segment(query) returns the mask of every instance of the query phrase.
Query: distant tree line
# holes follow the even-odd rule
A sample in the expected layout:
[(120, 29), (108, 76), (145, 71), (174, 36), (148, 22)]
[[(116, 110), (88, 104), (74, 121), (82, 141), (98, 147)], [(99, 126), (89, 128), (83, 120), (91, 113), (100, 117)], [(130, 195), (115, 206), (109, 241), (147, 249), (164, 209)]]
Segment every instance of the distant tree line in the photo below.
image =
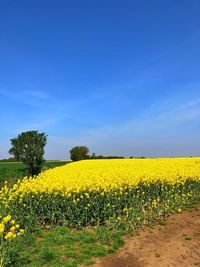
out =
[[(70, 151), (70, 157), (72, 161), (76, 161), (88, 159), (123, 159), (126, 157), (115, 155), (110, 155), (106, 156), (100, 155), (96, 155), (95, 153), (89, 154), (89, 148), (85, 146), (74, 146)], [(147, 157), (132, 157), (131, 155), (130, 159), (134, 158), (135, 159), (144, 159)]]
[[(28, 132), (23, 132), (16, 137), (11, 140), (11, 147), (9, 153), (14, 156), (7, 159), (0, 160), (0, 162), (13, 162), (20, 161), (24, 163), (27, 167), (28, 173), (32, 176), (36, 175), (41, 172), (45, 161), (44, 158), (44, 148), (47, 142), (47, 135), (44, 133), (40, 133), (37, 131), (26, 131)], [(116, 155), (110, 156), (96, 155), (95, 153), (89, 154), (89, 148), (86, 146), (74, 146), (70, 151), (70, 157), (72, 161), (76, 161), (88, 159), (122, 159), (125, 157)], [(136, 157), (139, 158), (146, 158), (144, 157)], [(134, 157), (129, 157), (132, 158)]]
[(9, 157), (11, 158), (4, 159), (0, 159), (0, 162), (15, 162), (18, 160), (14, 157)]
[(110, 156), (97, 155), (94, 153), (93, 152), (91, 156), (88, 157), (91, 159), (124, 159), (124, 157), (122, 156), (114, 156), (116, 155)]
[(90, 156), (89, 153), (89, 148), (85, 146), (74, 146), (70, 151), (70, 157), (72, 161), (77, 161), (87, 159), (122, 159), (125, 157), (121, 156), (109, 156), (97, 155), (94, 153), (93, 152)]

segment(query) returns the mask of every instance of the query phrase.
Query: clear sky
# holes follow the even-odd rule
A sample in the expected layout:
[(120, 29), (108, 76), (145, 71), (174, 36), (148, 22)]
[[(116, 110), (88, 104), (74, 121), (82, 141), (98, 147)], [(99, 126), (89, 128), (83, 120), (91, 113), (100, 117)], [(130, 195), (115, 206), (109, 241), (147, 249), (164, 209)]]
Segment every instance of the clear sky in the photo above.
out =
[(87, 145), (92, 153), (108, 155), (139, 156), (191, 156), (200, 155), (200, 0), (194, 0), (83, 0), (23, 0), (0, 0), (0, 158), (9, 157), (10, 139), (23, 131), (32, 130), (43, 131), (48, 134), (48, 143), (46, 149), (46, 159), (64, 159), (69, 157), (68, 152), (71, 147), (77, 145)]

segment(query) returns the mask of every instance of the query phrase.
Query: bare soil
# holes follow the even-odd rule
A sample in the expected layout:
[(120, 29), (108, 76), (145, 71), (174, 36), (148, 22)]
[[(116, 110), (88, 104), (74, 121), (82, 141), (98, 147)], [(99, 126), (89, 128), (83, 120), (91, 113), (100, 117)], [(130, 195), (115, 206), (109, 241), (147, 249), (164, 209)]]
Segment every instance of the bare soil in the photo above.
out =
[(182, 212), (182, 213), (170, 216), (164, 220), (164, 223), (157, 224), (152, 227), (153, 225), (145, 226), (139, 230), (139, 235), (125, 238), (125, 245), (115, 253), (104, 258), (97, 259), (94, 267), (181, 267), (200, 266), (200, 204), (197, 207), (191, 210)]

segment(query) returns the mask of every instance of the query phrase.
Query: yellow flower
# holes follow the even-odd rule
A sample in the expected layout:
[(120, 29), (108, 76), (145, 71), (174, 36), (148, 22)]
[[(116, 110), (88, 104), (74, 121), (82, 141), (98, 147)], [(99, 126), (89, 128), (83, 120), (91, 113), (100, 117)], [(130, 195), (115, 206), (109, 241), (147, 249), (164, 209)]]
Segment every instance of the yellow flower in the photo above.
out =
[(16, 229), (19, 229), (20, 225), (18, 224), (15, 225)]
[(24, 235), (22, 234), (24, 234), (24, 229), (20, 229), (20, 234)]
[(5, 225), (2, 223), (0, 223), (0, 235), (4, 233)]
[(5, 237), (5, 239), (13, 239), (14, 237), (14, 236), (13, 232), (11, 232), (9, 231)]
[(7, 216), (3, 219), (4, 224), (5, 223), (6, 223), (10, 221), (11, 220), (11, 216), (9, 215)]
[(10, 229), (10, 231), (14, 231), (16, 229), (15, 226), (12, 226)]

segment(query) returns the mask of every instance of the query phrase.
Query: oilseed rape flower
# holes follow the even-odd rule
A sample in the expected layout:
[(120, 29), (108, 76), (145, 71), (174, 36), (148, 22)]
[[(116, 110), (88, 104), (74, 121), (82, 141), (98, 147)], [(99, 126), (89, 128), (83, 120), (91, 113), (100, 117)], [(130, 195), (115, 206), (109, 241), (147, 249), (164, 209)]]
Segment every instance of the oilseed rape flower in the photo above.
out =
[(5, 236), (6, 241), (7, 239), (11, 239), (15, 237), (14, 236), (16, 237), (16, 235), (12, 232), (8, 232)]
[(11, 215), (7, 215), (3, 220), (3, 223), (6, 223), (10, 221), (11, 219)]
[(11, 220), (11, 215), (7, 215), (7, 216), (3, 218), (3, 219), (0, 223), (0, 236), (4, 238), (2, 239), (14, 239), (18, 233), (24, 234), (24, 230), (23, 229), (19, 229), (20, 227), (20, 225), (19, 224), (15, 224), (15, 221), (13, 220)]
[(16, 221), (12, 220), (11, 215), (6, 215), (8, 216), (4, 217), (0, 223), (0, 267), (7, 266), (8, 266), (9, 260), (9, 252), (13, 242), (11, 241), (14, 239), (18, 236), (22, 235), (24, 232), (24, 230), (23, 229), (19, 229), (20, 226), (15, 224), (15, 222)]
[(160, 158), (158, 159), (126, 159), (92, 160), (85, 160), (68, 164), (63, 166), (47, 170), (33, 178), (26, 177), (22, 180), (17, 182), (13, 187), (9, 188), (7, 184), (0, 190), (0, 209), (6, 209), (10, 212), (25, 218), (28, 213), (34, 214), (39, 221), (55, 223), (63, 223), (70, 225), (87, 225), (104, 223), (111, 218), (115, 221), (121, 222), (123, 218), (137, 222), (140, 217), (140, 223), (150, 217), (176, 211), (191, 202), (200, 198), (200, 158)]
[(4, 232), (5, 226), (3, 223), (0, 223), (0, 234), (1, 236)]

